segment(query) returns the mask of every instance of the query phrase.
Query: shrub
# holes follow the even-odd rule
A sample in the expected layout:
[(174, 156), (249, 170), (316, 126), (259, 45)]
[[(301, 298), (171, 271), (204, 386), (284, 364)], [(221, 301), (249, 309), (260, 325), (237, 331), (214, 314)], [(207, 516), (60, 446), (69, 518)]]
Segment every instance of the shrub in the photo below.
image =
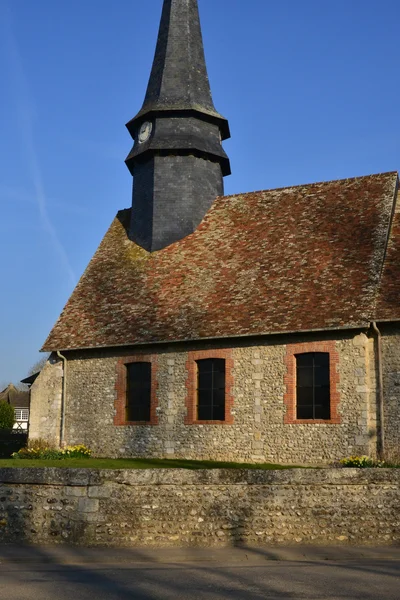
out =
[(84, 445), (68, 446), (66, 448), (60, 449), (56, 448), (50, 444), (44, 445), (47, 443), (43, 440), (34, 440), (27, 448), (23, 448), (12, 455), (12, 458), (17, 459), (30, 459), (53, 460), (61, 460), (71, 458), (87, 458), (91, 456), (91, 450)]
[(0, 403), (0, 429), (7, 430), (11, 430), (15, 422), (15, 412), (13, 407), (5, 401), (3, 399)]
[(36, 451), (41, 450), (53, 449), (56, 450), (57, 448), (55, 444), (54, 443), (42, 438), (37, 438), (33, 439), (30, 439), (28, 443), (27, 447)]

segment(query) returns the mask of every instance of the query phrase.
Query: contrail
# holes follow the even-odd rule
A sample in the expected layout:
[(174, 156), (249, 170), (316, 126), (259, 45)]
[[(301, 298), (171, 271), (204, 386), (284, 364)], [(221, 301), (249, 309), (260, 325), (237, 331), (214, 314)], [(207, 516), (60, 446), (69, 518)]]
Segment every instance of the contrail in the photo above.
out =
[(62, 261), (72, 284), (76, 285), (76, 278), (65, 250), (49, 217), (41, 170), (35, 145), (33, 126), (33, 103), (30, 97), (29, 85), (24, 70), (16, 39), (13, 32), (13, 23), (9, 6), (3, 4), (0, 8), (0, 21), (2, 25), (2, 37), (10, 66), (10, 78), (13, 84), (15, 99), (22, 139), (27, 157), (29, 170), (31, 175), (42, 226), (49, 236), (55, 249)]

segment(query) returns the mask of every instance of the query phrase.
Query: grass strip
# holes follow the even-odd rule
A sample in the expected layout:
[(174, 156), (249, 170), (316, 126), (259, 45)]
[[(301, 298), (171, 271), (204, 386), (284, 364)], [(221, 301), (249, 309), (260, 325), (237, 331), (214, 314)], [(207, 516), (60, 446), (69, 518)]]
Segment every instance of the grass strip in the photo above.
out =
[(268, 463), (241, 463), (217, 461), (184, 460), (182, 459), (155, 459), (129, 458), (125, 459), (95, 458), (76, 458), (74, 459), (50, 460), (30, 459), (0, 459), (0, 468), (9, 467), (17, 468), (22, 467), (36, 468), (41, 467), (79, 468), (102, 469), (167, 469), (176, 468), (193, 470), (200, 469), (251, 469), (274, 470), (293, 468), (299, 468), (292, 465), (284, 465)]

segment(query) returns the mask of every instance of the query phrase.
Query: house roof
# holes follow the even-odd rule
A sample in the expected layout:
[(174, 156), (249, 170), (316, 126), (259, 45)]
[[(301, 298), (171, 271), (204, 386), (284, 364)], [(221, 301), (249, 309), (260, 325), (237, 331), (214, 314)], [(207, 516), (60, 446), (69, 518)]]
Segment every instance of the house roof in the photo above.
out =
[(396, 212), (391, 226), (398, 181), (397, 173), (392, 172), (356, 178), (221, 197), (217, 198), (200, 225), (193, 234), (157, 252), (149, 253), (127, 238), (130, 210), (120, 211), (109, 229), (44, 345), (44, 350), (62, 350), (260, 334), (366, 326), (371, 320), (400, 319), (400, 214)]
[(30, 404), (30, 391), (21, 391), (15, 388), (14, 384), (9, 384), (4, 390), (0, 392), (0, 401), (5, 401), (15, 408), (29, 408)]

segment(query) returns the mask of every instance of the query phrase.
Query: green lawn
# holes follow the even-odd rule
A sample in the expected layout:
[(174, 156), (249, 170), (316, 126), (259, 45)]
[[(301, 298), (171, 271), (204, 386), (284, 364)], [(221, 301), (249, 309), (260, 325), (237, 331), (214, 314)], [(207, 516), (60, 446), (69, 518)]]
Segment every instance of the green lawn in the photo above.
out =
[(268, 463), (256, 464), (235, 463), (231, 462), (203, 461), (172, 459), (118, 459), (96, 458), (83, 458), (79, 459), (48, 460), (32, 459), (0, 459), (0, 468), (7, 467), (40, 467), (83, 468), (114, 469), (139, 469), (162, 468), (207, 469), (216, 469), (220, 468), (233, 469), (258, 469), (269, 470), (293, 468), (293, 466), (281, 465)]

